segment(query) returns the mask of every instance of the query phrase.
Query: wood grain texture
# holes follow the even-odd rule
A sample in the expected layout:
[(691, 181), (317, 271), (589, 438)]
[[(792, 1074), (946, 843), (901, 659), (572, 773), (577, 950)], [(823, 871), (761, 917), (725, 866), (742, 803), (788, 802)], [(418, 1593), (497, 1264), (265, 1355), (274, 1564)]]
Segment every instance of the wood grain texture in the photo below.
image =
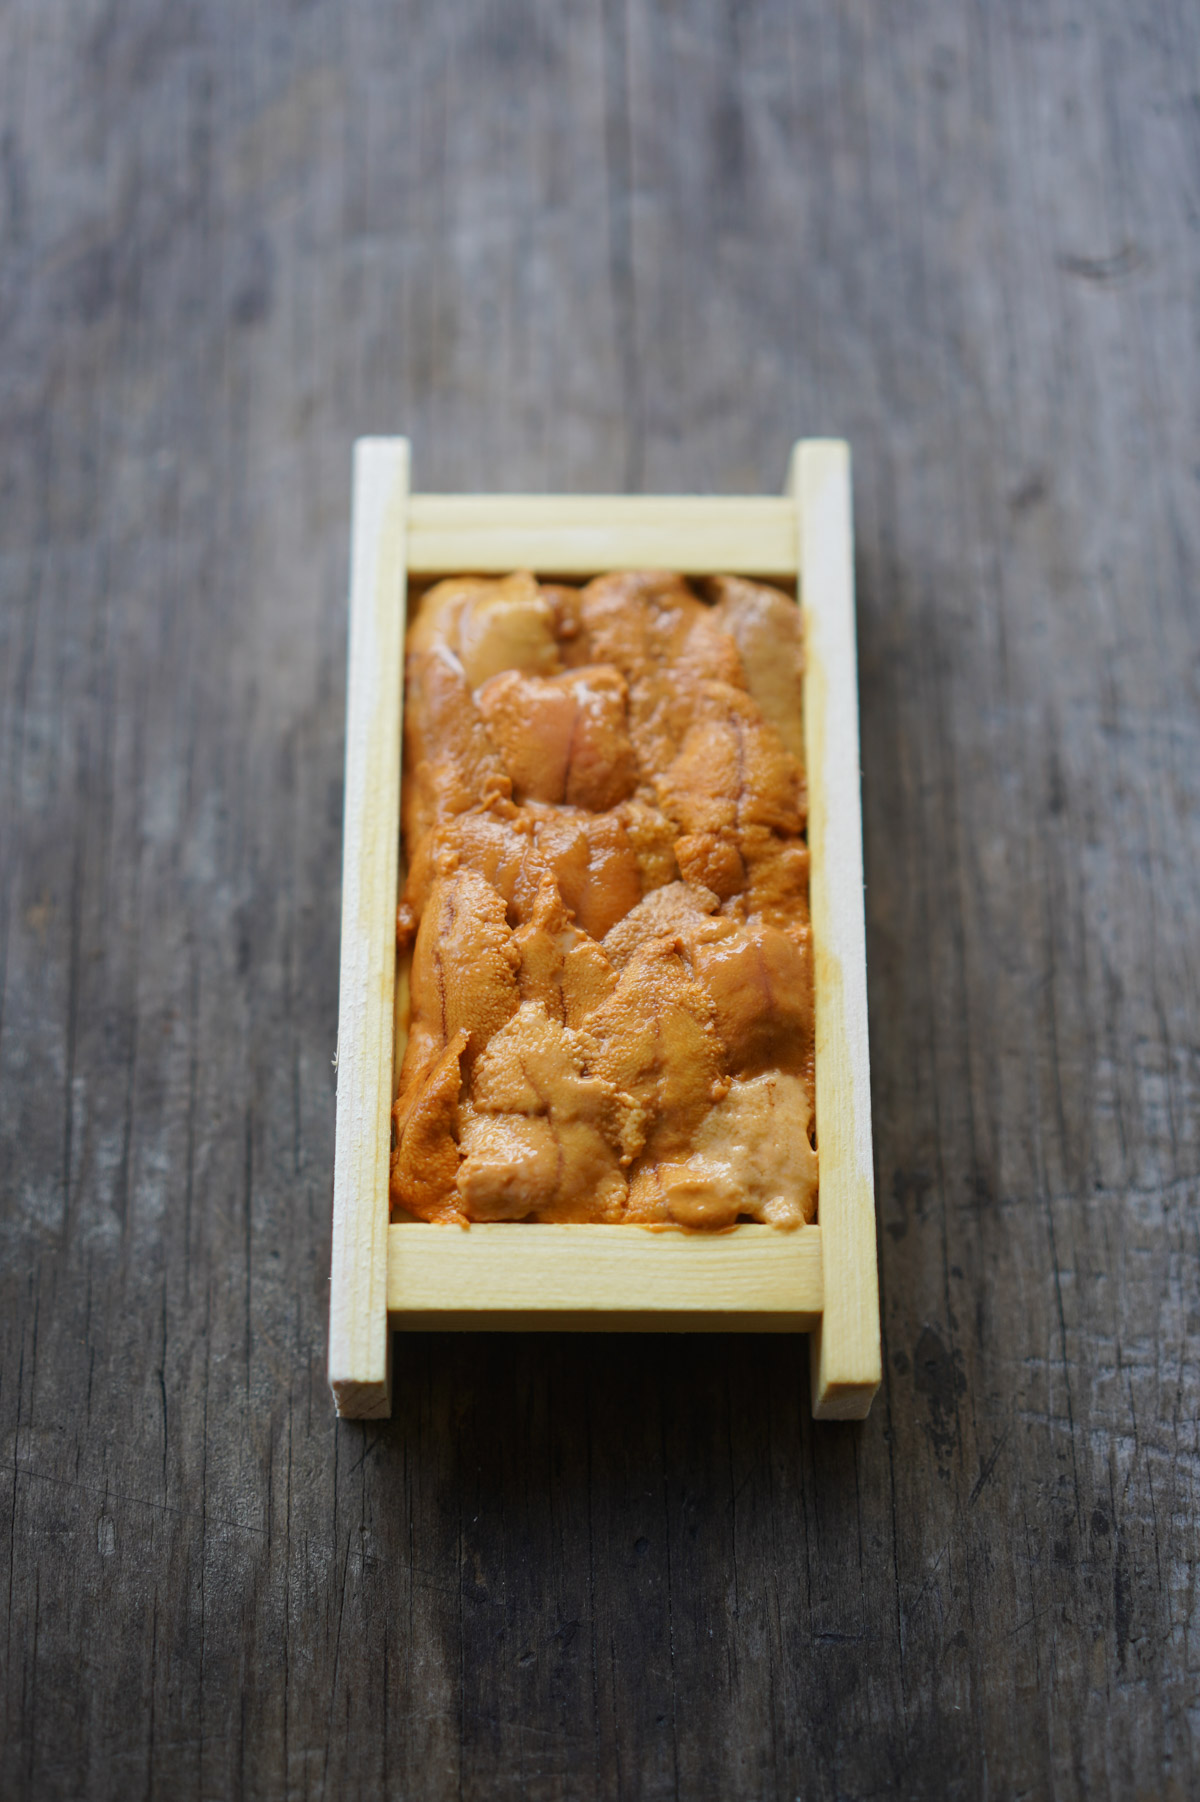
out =
[[(0, 474), (0, 1521), (0, 1793), (17, 1801), (142, 1796), (499, 1798), (1178, 1797), (1197, 1791), (1200, 1288), (1200, 663), (1199, 23), (1194, 9), (1135, 0), (1000, 6), (537, 4), (417, 7), (274, 0), (14, 0), (0, 11)], [(391, 1423), (334, 1423), (325, 1376), (336, 1033), (350, 441), (405, 428), (421, 446), (420, 485), (434, 490), (768, 492), (797, 429), (853, 444), (874, 1153), (881, 1216), (884, 1387), (862, 1426), (807, 1419), (805, 1346), (789, 1337), (405, 1336)]]

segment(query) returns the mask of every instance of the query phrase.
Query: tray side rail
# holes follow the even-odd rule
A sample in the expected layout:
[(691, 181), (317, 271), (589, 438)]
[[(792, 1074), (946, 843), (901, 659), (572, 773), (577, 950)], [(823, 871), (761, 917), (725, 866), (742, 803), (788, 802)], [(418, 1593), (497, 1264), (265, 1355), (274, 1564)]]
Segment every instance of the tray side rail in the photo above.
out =
[(398, 873), (401, 739), (407, 575), (406, 549), (410, 456), (406, 439), (365, 439), (356, 442), (354, 456), (341, 944), (329, 1359), (329, 1380), (340, 1417), (381, 1418), (390, 1414), (391, 1342), (387, 1311), (387, 1262), (395, 972), (395, 919)]
[(798, 512), (801, 602), (805, 629), (805, 745), (809, 784), (810, 898), (814, 955), (816, 1046), (816, 1119), (820, 1174), (818, 1213), (822, 1237), (825, 1307), (810, 1344), (811, 1401), (816, 1419), (863, 1419), (881, 1381), (879, 1308), (870, 1095), (850, 463), (849, 445), (836, 440), (805, 440), (794, 446), (787, 485)]

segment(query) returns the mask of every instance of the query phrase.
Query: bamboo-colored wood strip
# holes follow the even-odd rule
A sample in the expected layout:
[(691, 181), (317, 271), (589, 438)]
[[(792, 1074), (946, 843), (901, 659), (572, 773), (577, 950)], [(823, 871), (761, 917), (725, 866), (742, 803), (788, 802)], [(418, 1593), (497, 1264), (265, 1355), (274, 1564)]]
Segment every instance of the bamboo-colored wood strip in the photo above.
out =
[(664, 568), (692, 574), (729, 571), (788, 579), (797, 573), (798, 545), (795, 510), (787, 500), (773, 497), (449, 495), (417, 494), (410, 499), (408, 565), (411, 575), (500, 572), (525, 567), (547, 574), (584, 575), (613, 569)]
[(801, 441), (794, 449), (789, 478), (800, 530), (800, 587), (806, 642), (805, 733), (809, 788), (810, 881), (816, 1010), (816, 1120), (820, 1170), (819, 1217), (823, 1244), (824, 1310), (810, 1350), (814, 1414), (819, 1418), (863, 1418), (881, 1378), (870, 1096), (849, 446), (839, 441)]
[(752, 1223), (715, 1235), (646, 1232), (633, 1226), (485, 1224), (463, 1229), (410, 1222), (390, 1228), (388, 1250), (388, 1308), (394, 1327), (413, 1330), (507, 1327), (600, 1330), (810, 1330), (822, 1307), (822, 1234), (817, 1226), (786, 1232)]
[(351, 574), (342, 910), (329, 1374), (339, 1415), (360, 1418), (383, 1417), (390, 1412), (389, 1334), (386, 1303), (390, 1121), (392, 1070), (402, 682), (406, 592), (405, 536), (409, 486), (409, 445), (404, 439), (364, 439), (355, 445)]

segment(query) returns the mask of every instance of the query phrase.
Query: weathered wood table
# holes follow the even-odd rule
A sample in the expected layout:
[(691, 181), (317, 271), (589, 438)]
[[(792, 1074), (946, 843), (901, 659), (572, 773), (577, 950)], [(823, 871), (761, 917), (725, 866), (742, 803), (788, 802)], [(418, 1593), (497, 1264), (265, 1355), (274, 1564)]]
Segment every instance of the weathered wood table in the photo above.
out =
[[(1196, 1794), (1200, 1659), (1197, 1413), (1200, 1406), (1200, 143), (1196, 9), (1055, 1), (1043, 7), (444, 5), (14, 1), (1, 9), (0, 510), (0, 1420), (3, 1797), (1168, 1797)], [(404, 430), (425, 488), (771, 491), (794, 435), (843, 434), (855, 445), (868, 941), (886, 1383), (863, 1427), (812, 1423), (802, 1340), (407, 1337), (390, 1424), (335, 1426), (324, 1373), (332, 1153), (350, 440)]]

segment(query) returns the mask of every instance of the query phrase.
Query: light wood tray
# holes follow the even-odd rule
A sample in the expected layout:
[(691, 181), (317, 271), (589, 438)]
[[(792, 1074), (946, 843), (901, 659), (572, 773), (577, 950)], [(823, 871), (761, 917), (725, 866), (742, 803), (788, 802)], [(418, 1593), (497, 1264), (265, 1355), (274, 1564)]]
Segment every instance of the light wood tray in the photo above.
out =
[[(870, 1110), (849, 451), (840, 441), (800, 441), (793, 449), (785, 497), (438, 496), (410, 493), (408, 441), (363, 439), (355, 445), (329, 1379), (340, 1416), (376, 1419), (390, 1414), (392, 1330), (810, 1331), (813, 1411), (820, 1418), (864, 1417), (881, 1378)], [(467, 572), (502, 573), (518, 568), (571, 578), (630, 567), (745, 574), (796, 582), (806, 633), (805, 717), (816, 1017), (816, 1125), (820, 1164), (819, 1223), (790, 1233), (751, 1223), (714, 1235), (613, 1226), (499, 1223), (464, 1229), (413, 1222), (389, 1226), (390, 1117), (396, 1054), (396, 952), (403, 666), (408, 578)]]

